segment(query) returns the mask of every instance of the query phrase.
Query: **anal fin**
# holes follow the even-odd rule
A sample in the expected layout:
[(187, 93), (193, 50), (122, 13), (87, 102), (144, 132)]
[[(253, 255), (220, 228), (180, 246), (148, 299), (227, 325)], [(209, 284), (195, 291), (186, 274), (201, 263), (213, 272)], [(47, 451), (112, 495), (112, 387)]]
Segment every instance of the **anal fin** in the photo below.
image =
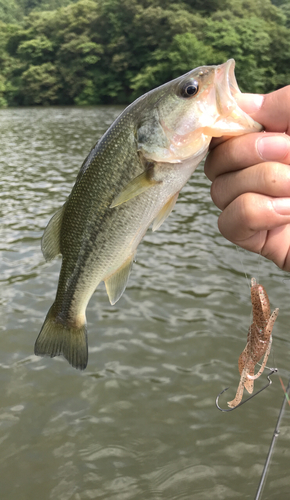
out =
[(46, 261), (52, 260), (52, 259), (61, 254), (60, 245), (60, 235), (61, 227), (64, 211), (64, 205), (53, 215), (45, 229), (42, 239), (41, 244), (42, 251)]
[(104, 280), (106, 288), (107, 293), (111, 304), (114, 305), (119, 299), (122, 295), (126, 287), (133, 262), (134, 255), (130, 255), (130, 257), (112, 274)]
[(153, 232), (157, 230), (162, 224), (168, 216), (169, 216), (175, 205), (179, 194), (179, 192), (178, 191), (175, 195), (170, 198), (162, 208), (155, 219), (154, 220), (153, 224), (152, 229)]

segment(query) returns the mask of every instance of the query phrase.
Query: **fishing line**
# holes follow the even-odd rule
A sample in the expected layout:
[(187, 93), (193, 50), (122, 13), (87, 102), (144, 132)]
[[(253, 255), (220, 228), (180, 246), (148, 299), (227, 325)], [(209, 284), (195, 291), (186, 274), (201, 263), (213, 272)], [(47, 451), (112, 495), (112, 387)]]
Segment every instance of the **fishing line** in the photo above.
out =
[[(251, 280), (246, 271), (246, 267), (243, 260), (243, 252), (242, 248), (236, 245), (235, 247), (238, 255), (239, 260), (242, 266), (243, 271), (248, 288), (250, 293), (251, 293)], [(249, 319), (251, 319), (251, 311), (249, 314)]]
[[(289, 402), (290, 381), (290, 377), (288, 383), (286, 390), (284, 392), (284, 396), (282, 404), (274, 431), (272, 439), (264, 467), (259, 483), (257, 492), (254, 500), (260, 500), (262, 492), (265, 482), (267, 473), (269, 468), (270, 462), (272, 456), (275, 443), (278, 436), (280, 432), (280, 425), (283, 415), (287, 401)], [(283, 387), (283, 382), (282, 385)]]
[(280, 376), (279, 377), (279, 378), (284, 394), (285, 395), (289, 405), (290, 407), (290, 399), (288, 394), (286, 390), (283, 382)]
[(242, 252), (242, 249), (236, 245), (235, 247), (238, 254), (239, 259), (242, 266), (246, 281), (249, 289), (251, 288), (250, 279), (247, 274), (246, 271), (245, 264), (244, 264), (241, 252)]
[(259, 233), (259, 241), (260, 239), (259, 248), (258, 256), (258, 260), (257, 273), (256, 271), (257, 277), (257, 283), (260, 283), (260, 273), (262, 266), (263, 259), (261, 251), (262, 248), (263, 238), (261, 230)]
[[(251, 290), (251, 279), (247, 273), (246, 271), (246, 267), (243, 258), (243, 249), (240, 247), (236, 245), (235, 247), (239, 258), (239, 260), (242, 266), (242, 268), (249, 290)], [(254, 274), (256, 275), (257, 283), (261, 282), (260, 281), (260, 274), (261, 264), (263, 260), (262, 256), (261, 251), (259, 251), (258, 256), (258, 262), (257, 269)], [(260, 237), (261, 239), (261, 234)]]

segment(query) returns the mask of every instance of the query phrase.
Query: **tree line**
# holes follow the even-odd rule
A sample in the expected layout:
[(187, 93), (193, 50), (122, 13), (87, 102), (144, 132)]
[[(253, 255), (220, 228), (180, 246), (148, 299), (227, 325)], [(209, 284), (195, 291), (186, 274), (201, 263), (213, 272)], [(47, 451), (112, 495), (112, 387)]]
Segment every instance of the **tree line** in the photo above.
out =
[(79, 0), (0, 0), (0, 106), (47, 105), (88, 105), (112, 103), (126, 104), (145, 92), (200, 65), (219, 64), (233, 57), (236, 61), (236, 74), (238, 83), (242, 91), (266, 93), (290, 83), (290, 0), (216, 0)]

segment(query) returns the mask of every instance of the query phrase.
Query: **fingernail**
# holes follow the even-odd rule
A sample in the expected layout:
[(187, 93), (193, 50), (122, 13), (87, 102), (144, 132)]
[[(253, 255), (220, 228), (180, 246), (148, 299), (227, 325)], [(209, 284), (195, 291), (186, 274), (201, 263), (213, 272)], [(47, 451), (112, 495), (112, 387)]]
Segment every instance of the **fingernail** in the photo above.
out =
[(256, 144), (257, 146), (257, 150), (260, 156), (264, 160), (271, 161), (275, 161), (282, 160), (286, 155), (289, 151), (290, 144), (287, 138), (282, 136), (273, 136), (269, 137), (262, 137), (258, 139)]
[(264, 96), (262, 95), (256, 94), (252, 94), (242, 93), (235, 96), (239, 106), (248, 114), (252, 114), (258, 111), (261, 107), (264, 100)]
[(280, 215), (290, 215), (290, 198), (277, 198), (273, 200), (272, 199), (272, 204), (275, 211)]

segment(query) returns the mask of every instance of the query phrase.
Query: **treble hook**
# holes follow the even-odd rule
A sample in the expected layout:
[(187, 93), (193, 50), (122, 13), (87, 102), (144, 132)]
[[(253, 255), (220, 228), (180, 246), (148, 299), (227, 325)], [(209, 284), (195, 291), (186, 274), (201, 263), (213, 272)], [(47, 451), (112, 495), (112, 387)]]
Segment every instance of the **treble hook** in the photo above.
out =
[(278, 372), (278, 368), (271, 368), (269, 373), (267, 377), (268, 381), (268, 383), (262, 388), (234, 407), (232, 408), (224, 409), (219, 406), (219, 399), (222, 394), (227, 390), (230, 388), (228, 387), (224, 389), (224, 390), (220, 392), (216, 399), (216, 406), (220, 411), (225, 412), (229, 412), (234, 410), (244, 404), (257, 395), (272, 384), (272, 380), (270, 378), (273, 374)]

